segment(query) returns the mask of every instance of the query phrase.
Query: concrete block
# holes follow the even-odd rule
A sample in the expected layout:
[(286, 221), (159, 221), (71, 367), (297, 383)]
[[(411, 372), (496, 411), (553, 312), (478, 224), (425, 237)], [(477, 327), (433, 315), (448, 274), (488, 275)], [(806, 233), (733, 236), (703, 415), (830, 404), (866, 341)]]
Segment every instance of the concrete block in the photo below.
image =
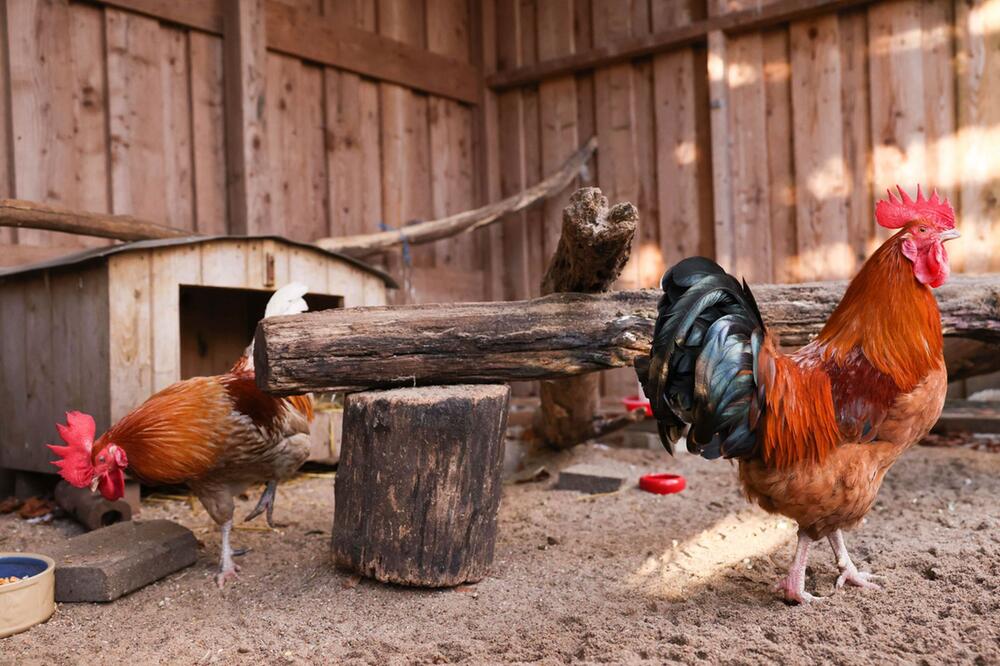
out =
[(613, 492), (619, 490), (624, 484), (628, 477), (627, 473), (613, 467), (589, 464), (579, 464), (567, 468), (561, 471), (555, 489), (560, 490), (572, 490), (590, 494)]
[(58, 483), (55, 490), (55, 500), (61, 507), (89, 530), (94, 530), (109, 526), (116, 523), (132, 519), (132, 507), (125, 500), (109, 501), (105, 499), (98, 493), (91, 492), (89, 488), (76, 488), (63, 480)]
[(67, 540), (51, 554), (56, 563), (56, 602), (104, 602), (111, 601), (193, 564), (197, 559), (197, 541), (191, 530), (167, 520), (155, 520), (144, 522), (121, 522)]

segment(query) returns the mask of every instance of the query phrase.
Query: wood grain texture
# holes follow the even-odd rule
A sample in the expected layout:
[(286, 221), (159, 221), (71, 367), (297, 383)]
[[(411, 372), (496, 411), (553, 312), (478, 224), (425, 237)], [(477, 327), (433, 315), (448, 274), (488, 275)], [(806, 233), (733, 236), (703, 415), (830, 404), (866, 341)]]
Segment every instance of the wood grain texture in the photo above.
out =
[[(264, 389), (283, 395), (311, 391), (349, 391), (397, 385), (430, 385), (460, 382), (487, 383), (561, 378), (631, 365), (635, 356), (647, 353), (656, 315), (657, 289), (592, 295), (556, 294), (529, 301), (408, 306), (327, 311), (261, 321), (256, 333), (255, 358), (258, 384)], [(752, 288), (769, 330), (778, 335), (783, 346), (801, 347), (818, 333), (847, 288), (844, 281), (789, 285), (757, 285)], [(954, 277), (936, 292), (945, 336), (1000, 343), (1000, 275)]]
[(807, 280), (846, 278), (855, 272), (855, 256), (848, 239), (848, 228), (844, 223), (846, 198), (849, 187), (844, 159), (843, 134), (830, 129), (843, 126), (841, 64), (839, 24), (836, 15), (791, 24), (790, 32), (791, 81), (796, 185), (796, 225), (800, 279)]
[(793, 142), (793, 120), (791, 86), (792, 81), (788, 31), (784, 29), (775, 29), (763, 35), (763, 69), (767, 124), (769, 201), (771, 214), (772, 270), (774, 280), (778, 282), (791, 282), (799, 280), (799, 249), (796, 224), (796, 177)]
[(349, 396), (345, 405), (342, 450), (335, 490), (336, 511), (334, 520), (332, 546), (335, 563), (382, 582), (425, 587), (443, 587), (478, 581), (487, 575), (492, 564), (502, 483), (501, 474), (510, 389), (505, 386), (456, 386), (357, 393)]
[(223, 46), (221, 38), (192, 31), (188, 36), (190, 53), (191, 123), (193, 153), (192, 158), (195, 203), (194, 210), (196, 231), (203, 234), (226, 234), (229, 229), (226, 177), (227, 172), (224, 83)]
[(839, 21), (841, 63), (843, 140), (846, 179), (849, 185), (846, 201), (847, 234), (857, 266), (866, 259), (873, 245), (875, 234), (873, 211), (871, 136), (870, 107), (869, 102), (867, 16), (863, 10), (840, 14)]

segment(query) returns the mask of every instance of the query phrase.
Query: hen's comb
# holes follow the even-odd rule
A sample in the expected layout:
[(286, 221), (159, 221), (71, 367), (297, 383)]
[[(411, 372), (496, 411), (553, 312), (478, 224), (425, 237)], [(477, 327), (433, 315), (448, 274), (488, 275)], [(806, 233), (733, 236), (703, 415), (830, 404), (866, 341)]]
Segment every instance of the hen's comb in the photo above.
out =
[(95, 422), (91, 416), (80, 412), (75, 411), (66, 413), (67, 425), (57, 424), (58, 431), (66, 446), (46, 445), (60, 457), (51, 463), (60, 469), (60, 474), (66, 481), (75, 486), (81, 488), (89, 486), (94, 474), (94, 469), (91, 459), (95, 430)]
[(955, 214), (949, 202), (945, 199), (940, 198), (936, 189), (928, 199), (923, 196), (920, 186), (918, 184), (916, 200), (911, 199), (907, 193), (897, 184), (899, 198), (895, 197), (891, 190), (887, 190), (889, 200), (882, 200), (877, 203), (875, 210), (875, 214), (878, 224), (886, 228), (895, 229), (900, 228), (915, 220), (923, 220), (928, 222), (939, 230), (947, 230), (955, 228)]

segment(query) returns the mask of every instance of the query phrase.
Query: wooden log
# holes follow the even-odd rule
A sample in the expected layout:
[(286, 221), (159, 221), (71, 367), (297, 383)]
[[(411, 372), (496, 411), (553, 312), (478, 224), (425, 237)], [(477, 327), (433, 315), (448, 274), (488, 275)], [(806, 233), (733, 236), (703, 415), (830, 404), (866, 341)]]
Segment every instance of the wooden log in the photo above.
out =
[(117, 215), (74, 211), (50, 205), (15, 199), (1, 199), (0, 204), (0, 226), (39, 229), (129, 241), (169, 238), (192, 235), (189, 230), (172, 228), (128, 215)]
[(348, 396), (345, 407), (343, 446), (335, 487), (335, 516), (332, 541), (333, 560), (340, 566), (384, 582), (427, 587), (443, 587), (478, 581), (487, 575), (493, 559), (501, 484), (504, 443), (510, 388), (504, 385), (412, 388), (359, 393)]
[[(638, 212), (631, 203), (623, 203), (609, 209), (607, 200), (598, 188), (583, 188), (571, 194), (570, 203), (563, 211), (562, 233), (541, 285), (542, 294), (573, 292), (588, 293), (607, 292), (618, 278), (629, 257), (638, 219)], [(534, 430), (542, 442), (554, 448), (567, 448), (592, 438), (604, 427), (597, 420), (600, 374), (591, 373), (574, 377), (540, 382), (540, 408), (536, 415)]]
[[(636, 356), (648, 353), (659, 294), (656, 289), (588, 295), (556, 294), (527, 301), (339, 309), (263, 320), (256, 331), (255, 360), (258, 383), (263, 389), (284, 395), (314, 391), (356, 391), (374, 387), (457, 383), (490, 383), (562, 378), (631, 364)], [(796, 285), (760, 285), (752, 288), (769, 328), (788, 347), (802, 346), (818, 333), (844, 292), (845, 281)], [(954, 276), (937, 293), (945, 336), (977, 339), (992, 345), (1000, 345), (1000, 274), (981, 276)]]

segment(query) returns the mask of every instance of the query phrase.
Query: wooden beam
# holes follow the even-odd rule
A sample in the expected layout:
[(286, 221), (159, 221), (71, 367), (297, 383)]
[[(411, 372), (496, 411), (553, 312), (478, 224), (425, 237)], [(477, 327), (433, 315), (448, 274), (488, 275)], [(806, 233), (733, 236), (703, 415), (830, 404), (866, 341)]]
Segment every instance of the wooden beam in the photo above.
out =
[(1, 199), (0, 204), (0, 227), (8, 227), (38, 229), (128, 241), (156, 239), (189, 236), (191, 231), (172, 228), (127, 215), (115, 215), (74, 211), (45, 204), (13, 199)]
[[(630, 365), (637, 356), (648, 353), (660, 293), (656, 289), (591, 295), (556, 294), (533, 300), (496, 303), (428, 304), (412, 306), (341, 309), (263, 320), (255, 335), (255, 362), (258, 384), (265, 390), (284, 395), (314, 391), (351, 391), (390, 386), (459, 383), (489, 383), (560, 378)], [(770, 330), (787, 346), (801, 346), (817, 334), (844, 293), (846, 281), (793, 285), (759, 285), (752, 288)], [(1000, 344), (1000, 274), (984, 276), (953, 276), (947, 285), (937, 290), (945, 334)]]
[(266, 32), (263, 0), (225, 0), (223, 45), (226, 121), (226, 139), (230, 228), (233, 233), (251, 235), (277, 232), (271, 218), (268, 192), (270, 187), (266, 127)]
[(506, 215), (520, 211), (545, 198), (559, 192), (574, 178), (596, 149), (598, 141), (593, 137), (567, 160), (560, 169), (535, 185), (507, 198), (470, 211), (466, 211), (435, 220), (431, 220), (405, 226), (398, 230), (368, 234), (320, 239), (314, 242), (321, 248), (361, 257), (377, 253), (404, 243), (421, 244), (450, 237), (462, 232), (467, 232), (490, 224)]
[(295, 9), (283, 3), (273, 1), (266, 4), (268, 47), (273, 50), (315, 62), (348, 70), (384, 81), (396, 83), (410, 88), (472, 104), (478, 104), (482, 95), (483, 80), (479, 70), (458, 59), (438, 54), (363, 30), (325, 20), (311, 13)]
[(724, 14), (652, 34), (621, 39), (607, 45), (572, 55), (546, 60), (537, 64), (499, 72), (486, 78), (487, 86), (495, 90), (500, 90), (529, 85), (547, 79), (624, 62), (634, 59), (706, 42), (709, 34), (714, 31), (721, 31), (730, 35), (756, 31), (818, 15), (869, 4), (875, 0), (779, 0), (763, 6)]
[(357, 73), (382, 81), (397, 83), (406, 87), (472, 104), (479, 104), (483, 90), (483, 76), (479, 68), (461, 60), (444, 56), (339, 22), (336, 17), (297, 9), (278, 0), (118, 0), (88, 0), (94, 4), (119, 8), (185, 27), (221, 35), (225, 32), (225, 16), (230, 5), (262, 5), (266, 24), (266, 48), (317, 63)]
[(994, 402), (982, 402), (963, 400), (948, 400), (945, 405), (940, 418), (932, 429), (934, 433), (942, 434), (962, 432), (977, 433), (1000, 434), (1000, 403)]

